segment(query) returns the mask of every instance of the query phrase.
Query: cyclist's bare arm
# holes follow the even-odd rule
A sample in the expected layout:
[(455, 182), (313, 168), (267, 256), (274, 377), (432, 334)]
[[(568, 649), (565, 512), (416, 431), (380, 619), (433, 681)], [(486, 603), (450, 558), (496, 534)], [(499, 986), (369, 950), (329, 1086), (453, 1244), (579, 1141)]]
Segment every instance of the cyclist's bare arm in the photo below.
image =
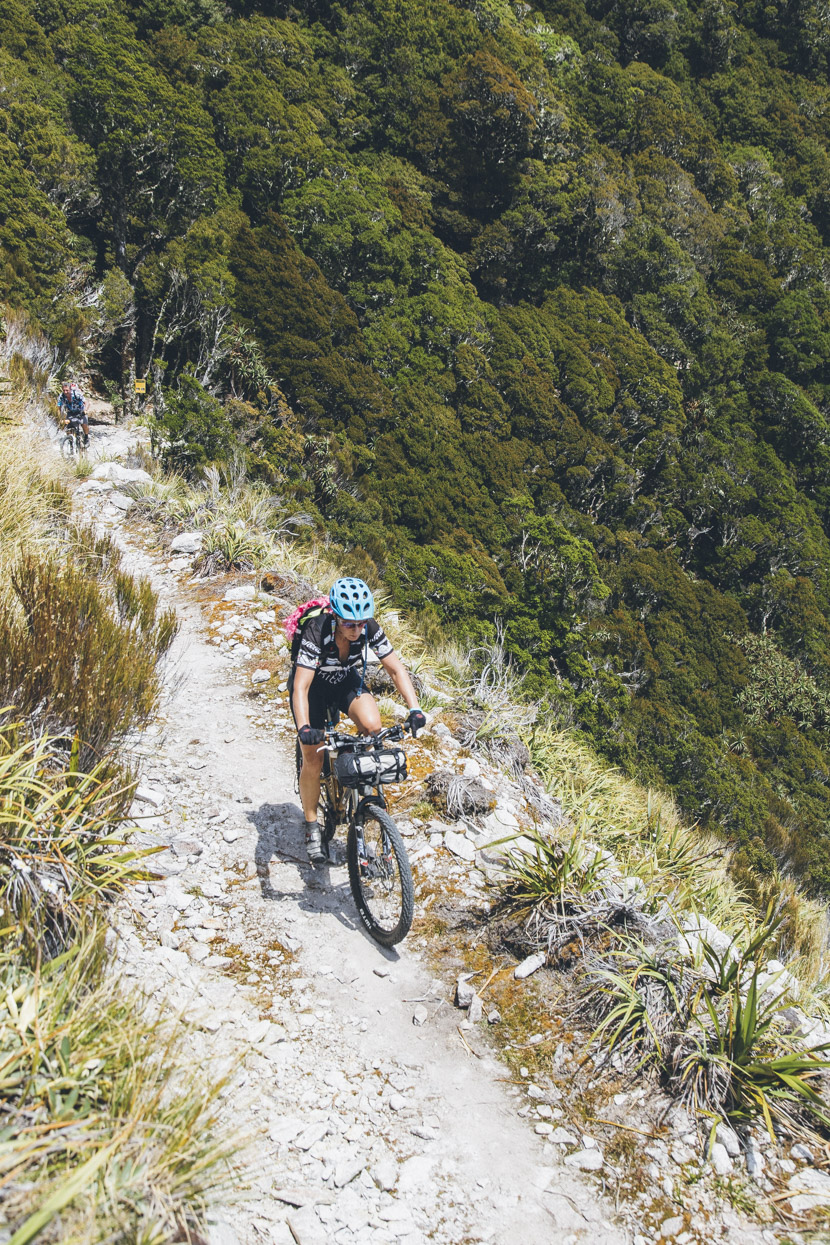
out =
[(412, 709), (418, 706), (418, 698), (408, 672), (397, 654), (393, 652), (380, 660), (381, 664), (392, 679), (396, 689), (406, 704), (408, 708)]
[(309, 691), (314, 678), (316, 671), (303, 667), (295, 667), (292, 695), (292, 705), (297, 726), (301, 727), (309, 723), (309, 705), (308, 701)]

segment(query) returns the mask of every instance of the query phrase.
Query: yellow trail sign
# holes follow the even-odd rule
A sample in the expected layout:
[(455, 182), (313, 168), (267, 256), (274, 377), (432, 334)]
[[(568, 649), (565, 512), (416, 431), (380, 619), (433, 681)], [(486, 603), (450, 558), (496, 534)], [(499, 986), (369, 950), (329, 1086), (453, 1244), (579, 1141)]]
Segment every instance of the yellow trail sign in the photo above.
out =
[(136, 378), (134, 382), (134, 390), (136, 394), (144, 394), (146, 391), (146, 380)]

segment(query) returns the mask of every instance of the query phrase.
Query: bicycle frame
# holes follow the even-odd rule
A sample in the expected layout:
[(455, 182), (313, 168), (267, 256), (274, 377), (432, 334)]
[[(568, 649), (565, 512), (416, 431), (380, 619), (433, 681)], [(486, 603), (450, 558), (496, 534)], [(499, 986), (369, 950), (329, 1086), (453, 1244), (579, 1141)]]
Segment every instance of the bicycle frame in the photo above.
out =
[[(323, 781), (338, 824), (342, 820), (347, 824), (363, 825), (365, 807), (374, 803), (384, 809), (388, 808), (381, 786), (363, 785), (357, 788), (342, 788), (331, 769)], [(341, 735), (339, 739), (349, 739), (348, 745), (338, 745), (338, 736), (333, 723), (326, 728), (331, 741), (323, 747), (329, 754), (339, 751), (343, 746), (364, 747), (375, 746), (384, 739), (396, 739), (401, 737), (403, 732), (398, 728), (389, 728), (375, 736), (349, 736)]]

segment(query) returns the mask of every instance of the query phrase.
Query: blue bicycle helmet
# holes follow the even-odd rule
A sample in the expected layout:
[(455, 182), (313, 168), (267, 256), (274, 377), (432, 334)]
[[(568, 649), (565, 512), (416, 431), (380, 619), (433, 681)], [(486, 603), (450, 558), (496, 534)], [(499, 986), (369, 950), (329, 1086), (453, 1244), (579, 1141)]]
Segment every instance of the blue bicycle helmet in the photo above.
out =
[(372, 593), (365, 582), (356, 578), (341, 578), (335, 582), (331, 589), (329, 599), (332, 610), (339, 617), (348, 621), (362, 621), (372, 618), (374, 611), (374, 602)]

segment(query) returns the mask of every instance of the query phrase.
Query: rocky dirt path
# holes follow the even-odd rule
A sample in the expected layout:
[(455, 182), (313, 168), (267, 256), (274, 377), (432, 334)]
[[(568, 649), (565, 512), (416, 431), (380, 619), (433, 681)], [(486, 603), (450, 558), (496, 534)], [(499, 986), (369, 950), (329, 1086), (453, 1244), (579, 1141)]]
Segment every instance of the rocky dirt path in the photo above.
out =
[[(102, 525), (116, 532), (132, 570), (149, 576), (178, 614), (181, 628), (167, 672), (167, 695), (161, 718), (135, 744), (143, 775), (134, 812), (140, 815), (138, 840), (167, 845), (153, 863), (165, 877), (132, 894), (118, 912), (118, 959), (124, 973), (163, 1002), (161, 1009), (186, 1021), (193, 1064), (210, 1075), (234, 1066), (224, 1097), (225, 1117), (253, 1136), (249, 1164), (232, 1201), (213, 1220), (210, 1245), (253, 1245), (257, 1243), (412, 1245), (422, 1242), (493, 1242), (497, 1245), (585, 1242), (607, 1245), (631, 1241), (593, 1178), (562, 1164), (561, 1151), (517, 1113), (528, 1098), (480, 1042), (474, 1055), (459, 1033), (447, 981), (435, 980), (414, 936), (395, 952), (384, 952), (361, 931), (343, 866), (315, 872), (306, 864), (292, 762), (293, 736), (251, 699), (250, 671), (207, 640), (205, 615), (217, 602), (201, 599), (162, 562), (121, 527), (124, 510), (109, 488), (80, 488), (79, 504)], [(125, 434), (98, 431), (92, 442), (97, 457), (123, 453)], [(268, 621), (267, 604), (248, 599), (234, 605), (256, 625), (256, 613)]]

